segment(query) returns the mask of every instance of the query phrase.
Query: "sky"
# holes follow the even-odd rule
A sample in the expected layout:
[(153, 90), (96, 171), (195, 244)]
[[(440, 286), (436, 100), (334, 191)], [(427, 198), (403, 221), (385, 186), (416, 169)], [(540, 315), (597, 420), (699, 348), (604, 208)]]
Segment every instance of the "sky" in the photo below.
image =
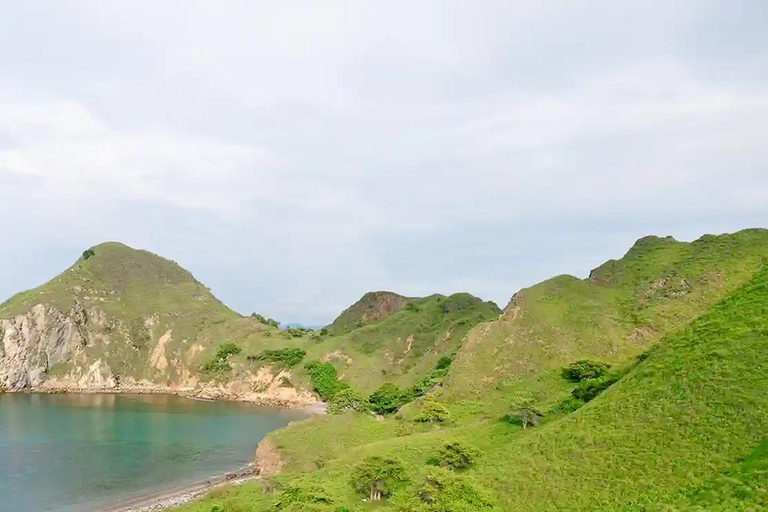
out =
[(68, 267), (85, 248), (112, 239), (171, 258), (190, 270), (229, 306), (244, 314), (256, 311), (288, 323), (326, 324), (368, 290), (390, 290), (413, 296), (466, 291), (504, 306), (515, 291), (557, 274), (584, 276), (607, 259), (621, 257), (637, 238), (650, 234), (693, 240), (701, 235), (768, 225), (768, 1), (692, 1), (366, 1), (54, 1), (0, 0), (0, 297), (39, 285)]

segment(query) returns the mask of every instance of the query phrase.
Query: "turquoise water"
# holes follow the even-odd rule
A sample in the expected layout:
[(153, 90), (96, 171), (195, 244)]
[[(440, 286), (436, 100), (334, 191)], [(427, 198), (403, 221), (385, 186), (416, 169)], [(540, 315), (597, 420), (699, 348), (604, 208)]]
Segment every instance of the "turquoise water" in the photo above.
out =
[(150, 492), (198, 481), (242, 467), (251, 462), (257, 443), (267, 433), (305, 415), (298, 412), (258, 407), (247, 404), (197, 401), (169, 395), (116, 395), (96, 394), (76, 395), (0, 394), (0, 511), (5, 512), (92, 512), (102, 507)]

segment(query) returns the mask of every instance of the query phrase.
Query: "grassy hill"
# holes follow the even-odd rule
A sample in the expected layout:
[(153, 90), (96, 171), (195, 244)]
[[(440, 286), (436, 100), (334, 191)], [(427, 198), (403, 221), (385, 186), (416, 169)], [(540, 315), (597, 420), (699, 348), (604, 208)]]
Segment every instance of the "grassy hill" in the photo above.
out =
[[(21, 314), (36, 326), (28, 338), (13, 339), (30, 354), (6, 372), (6, 366), (15, 364), (0, 357), (0, 374), (42, 374), (81, 387), (101, 387), (111, 376), (123, 383), (145, 382), (164, 385), (193, 387), (203, 383), (229, 386), (235, 394), (266, 391), (281, 372), (285, 372), (273, 394), (284, 395), (285, 387), (311, 392), (314, 386), (303, 364), (309, 361), (323, 361), (335, 365), (343, 381), (370, 392), (386, 381), (408, 386), (429, 372), (440, 357), (455, 353), (466, 333), (477, 323), (498, 317), (499, 307), (467, 294), (421, 298), (406, 298), (390, 292), (370, 292), (344, 312), (322, 334), (301, 328), (278, 329), (275, 322), (255, 314), (244, 318), (225, 306), (188, 272), (170, 260), (111, 241), (88, 249), (72, 266), (46, 284), (14, 296), (0, 306), (0, 318), (12, 323)], [(82, 380), (96, 361), (103, 378)], [(287, 364), (281, 357), (287, 351), (301, 351), (300, 358)], [(21, 325), (9, 324), (9, 330), (24, 331)], [(42, 318), (32, 310), (43, 305)], [(48, 346), (51, 332), (56, 344)]]
[[(454, 413), (447, 421), (431, 424), (414, 421), (414, 416), (429, 403), (421, 398), (397, 415), (378, 420), (361, 412), (311, 419), (268, 436), (283, 458), (285, 470), (264, 489), (260, 483), (227, 490), (181, 509), (187, 512), (209, 512), (215, 505), (226, 511), (295, 510), (395, 510), (402, 511), (477, 510), (522, 511), (758, 511), (767, 507), (768, 385), (768, 238), (765, 230), (750, 230), (686, 243), (662, 238), (642, 238), (622, 259), (603, 264), (585, 280), (562, 276), (520, 292), (498, 320), (479, 323), (465, 338), (443, 388), (432, 392)], [(401, 461), (408, 481), (388, 500), (364, 504), (349, 481), (356, 467), (372, 455)], [(568, 397), (577, 385), (563, 378), (561, 371), (567, 364), (587, 357), (611, 363), (617, 382), (572, 413), (552, 406)], [(472, 467), (436, 479), (432, 463), (443, 444), (458, 438), (481, 452)], [(530, 398), (544, 416), (540, 425), (524, 428), (503, 418), (518, 398)], [(424, 490), (436, 484), (454, 505), (440, 505)], [(485, 496), (495, 505), (467, 505), (467, 497)], [(282, 506), (288, 494), (296, 498), (290, 506)]]
[(470, 412), (477, 413), (477, 400), (493, 414), (518, 396), (527, 395), (546, 407), (567, 389), (558, 373), (561, 367), (578, 359), (597, 359), (616, 365), (625, 364), (670, 333), (686, 325), (728, 294), (748, 281), (768, 259), (768, 230), (755, 229), (717, 236), (708, 235), (690, 243), (676, 241), (672, 238), (647, 237), (640, 239), (620, 260), (611, 260), (591, 272), (588, 279), (562, 275), (516, 293), (498, 321), (474, 329), (462, 346), (445, 385), (445, 401), (466, 403)]

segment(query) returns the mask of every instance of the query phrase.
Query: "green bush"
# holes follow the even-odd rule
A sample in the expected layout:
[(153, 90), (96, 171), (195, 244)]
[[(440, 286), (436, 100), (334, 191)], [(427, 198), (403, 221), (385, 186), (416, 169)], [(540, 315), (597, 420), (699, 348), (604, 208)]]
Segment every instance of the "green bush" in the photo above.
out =
[(328, 334), (328, 329), (324, 327), (324, 328), (321, 329), (319, 333), (320, 336), (327, 336)]
[(419, 397), (424, 395), (436, 386), (441, 384), (448, 372), (448, 368), (439, 368), (432, 371), (413, 385), (412, 390), (413, 397)]
[(410, 394), (399, 389), (396, 385), (389, 383), (385, 383), (373, 393), (369, 396), (369, 401), (371, 405), (371, 409), (378, 414), (390, 414), (395, 412), (412, 398)]
[(242, 350), (239, 346), (232, 342), (228, 342), (223, 344), (219, 347), (215, 356), (218, 359), (223, 360), (227, 359), (231, 355), (235, 355), (239, 354)]
[(454, 440), (443, 445), (440, 449), (436, 457), (436, 461), (439, 466), (449, 469), (463, 469), (472, 465), (480, 454), (479, 450), (458, 440)]
[(366, 496), (369, 501), (377, 501), (389, 496), (408, 482), (407, 475), (405, 469), (400, 461), (376, 456), (367, 458), (354, 469), (351, 482), (356, 491)]
[(610, 367), (610, 365), (602, 362), (590, 360), (581, 360), (571, 364), (562, 370), (563, 377), (572, 382), (578, 382), (589, 379), (597, 379), (607, 374)]
[(300, 363), (306, 354), (306, 351), (299, 348), (282, 348), (284, 349), (270, 350), (266, 350), (255, 356), (248, 356), (248, 360), (256, 360), (268, 362), (279, 363), (288, 368), (290, 368)]
[(338, 373), (331, 363), (321, 363), (316, 361), (308, 363), (305, 367), (313, 383), (313, 388), (320, 396), (325, 401), (330, 400), (341, 390), (348, 388), (347, 384), (338, 380)]
[(364, 395), (358, 390), (351, 388), (347, 388), (339, 391), (332, 398), (329, 403), (328, 411), (332, 414), (338, 414), (349, 411), (364, 412), (370, 410), (370, 404)]
[(315, 505), (330, 505), (334, 501), (322, 487), (314, 485), (286, 485), (280, 489), (277, 497), (272, 505), (272, 510), (292, 510), (296, 509), (301, 510), (300, 506)]
[(82, 253), (82, 257), (85, 261), (86, 260), (94, 256), (95, 256), (95, 250), (94, 252), (93, 248), (89, 248)]
[(436, 367), (437, 370), (447, 369), (452, 363), (452, 358), (449, 356), (442, 356), (438, 361)]
[(478, 487), (468, 479), (444, 468), (428, 468), (422, 482), (414, 495), (403, 498), (397, 505), (398, 512), (478, 512), (494, 510), (494, 502), (486, 491)]
[(241, 348), (233, 342), (228, 342), (219, 346), (214, 356), (211, 360), (205, 362), (201, 365), (200, 370), (207, 373), (229, 371), (231, 367), (228, 361), (229, 355), (236, 355), (241, 352)]
[(598, 378), (582, 380), (573, 390), (572, 393), (573, 398), (586, 402), (591, 400), (618, 380), (617, 376), (606, 375)]
[(567, 414), (573, 412), (583, 406), (585, 402), (572, 396), (570, 396), (552, 406), (549, 412), (552, 413), (563, 413)]
[(450, 414), (447, 408), (443, 405), (433, 400), (426, 400), (421, 411), (414, 419), (416, 422), (437, 423), (441, 423), (450, 420)]
[(276, 320), (271, 318), (267, 318), (260, 314), (254, 312), (250, 316), (258, 321), (263, 324), (278, 328), (280, 323)]

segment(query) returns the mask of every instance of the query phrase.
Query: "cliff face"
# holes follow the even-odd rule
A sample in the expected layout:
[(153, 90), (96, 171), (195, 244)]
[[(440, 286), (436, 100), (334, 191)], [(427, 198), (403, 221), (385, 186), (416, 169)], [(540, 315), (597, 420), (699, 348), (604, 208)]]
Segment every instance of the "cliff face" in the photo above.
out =
[[(53, 308), (40, 304), (31, 308), (28, 313), (0, 321), (0, 388), (8, 390), (22, 390), (29, 387), (39, 387), (45, 382), (52, 367), (64, 363), (82, 358), (88, 342), (84, 334), (84, 316), (74, 309), (64, 314)], [(84, 367), (75, 367), (80, 371), (70, 371), (64, 377), (80, 387), (87, 388), (115, 387), (115, 381), (109, 368), (102, 360), (97, 360)]]

